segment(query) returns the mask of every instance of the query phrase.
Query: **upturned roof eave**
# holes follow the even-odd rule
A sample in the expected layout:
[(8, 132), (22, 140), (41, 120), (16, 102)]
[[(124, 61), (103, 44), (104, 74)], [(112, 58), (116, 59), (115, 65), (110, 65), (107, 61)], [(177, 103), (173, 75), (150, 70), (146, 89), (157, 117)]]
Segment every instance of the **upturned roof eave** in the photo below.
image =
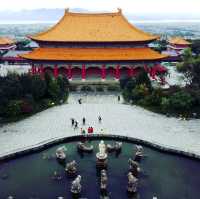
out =
[(152, 42), (160, 38), (156, 36), (148, 39), (134, 40), (55, 40), (57, 39), (53, 40), (41, 39), (34, 36), (26, 36), (30, 39), (37, 42), (44, 42), (61, 43), (76, 43), (74, 42), (79, 43), (121, 43), (134, 42), (132, 43), (137, 42)]
[(123, 62), (130, 61), (161, 61), (169, 57), (170, 56), (165, 56), (158, 58), (151, 58), (153, 59), (149, 58), (145, 59), (146, 58), (142, 59), (94, 59), (96, 60), (88, 59), (62, 59), (56, 60), (58, 59), (45, 58), (47, 59), (43, 58), (30, 58), (24, 55), (17, 55), (21, 58), (26, 59), (32, 61), (59, 61), (68, 62), (66, 61), (71, 62), (89, 62), (93, 61), (102, 62), (100, 61), (104, 62), (108, 61), (108, 62), (125, 61)]

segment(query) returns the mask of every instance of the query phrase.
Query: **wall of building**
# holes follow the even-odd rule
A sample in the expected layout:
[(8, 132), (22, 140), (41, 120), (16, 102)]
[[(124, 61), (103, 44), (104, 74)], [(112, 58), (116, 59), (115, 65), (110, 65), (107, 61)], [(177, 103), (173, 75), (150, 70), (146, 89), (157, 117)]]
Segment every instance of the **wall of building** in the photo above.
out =
[(127, 42), (114, 42), (116, 43), (106, 42), (97, 43), (91, 42), (72, 42), (68, 43), (54, 42), (38, 42), (38, 43), (40, 47), (44, 47), (49, 48), (49, 47), (56, 48), (135, 48), (148, 47), (148, 44), (144, 42), (133, 42), (135, 43)]

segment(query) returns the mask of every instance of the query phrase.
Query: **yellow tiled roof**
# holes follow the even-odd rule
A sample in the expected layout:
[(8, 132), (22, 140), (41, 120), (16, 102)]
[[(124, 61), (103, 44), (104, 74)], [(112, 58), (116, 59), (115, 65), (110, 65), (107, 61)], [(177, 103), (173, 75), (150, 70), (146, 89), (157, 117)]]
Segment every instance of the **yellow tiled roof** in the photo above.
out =
[(33, 36), (28, 36), (32, 39), (38, 41), (43, 41), (66, 42), (132, 42), (151, 41), (157, 39), (158, 37), (144, 32), (138, 29), (127, 21), (119, 8), (118, 12), (112, 13), (73, 13), (66, 10), (64, 15), (58, 23), (48, 30), (44, 32), (37, 34)]
[(170, 44), (185, 45), (190, 45), (191, 43), (180, 37), (173, 37), (175, 38), (171, 38), (169, 41)]
[(0, 45), (4, 45), (13, 44), (15, 43), (12, 39), (5, 37), (0, 37)]
[(64, 61), (126, 61), (130, 60), (128, 61), (155, 60), (159, 60), (167, 57), (166, 55), (162, 55), (159, 53), (149, 48), (38, 48), (27, 54), (19, 55), (23, 58), (33, 60), (46, 60), (53, 61), (51, 60)]

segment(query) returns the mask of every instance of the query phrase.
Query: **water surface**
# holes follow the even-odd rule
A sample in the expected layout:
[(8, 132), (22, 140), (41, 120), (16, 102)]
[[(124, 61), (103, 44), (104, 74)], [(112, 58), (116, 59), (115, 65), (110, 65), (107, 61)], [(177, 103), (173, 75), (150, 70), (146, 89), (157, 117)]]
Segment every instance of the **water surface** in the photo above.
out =
[[(31, 155), (27, 155), (17, 159), (2, 163), (0, 169), (0, 194), (2, 199), (12, 195), (20, 199), (38, 198), (43, 199), (54, 199), (59, 196), (62, 196), (66, 198), (71, 198), (70, 187), (72, 179), (68, 178), (65, 173), (64, 168), (61, 164), (59, 164), (54, 156), (56, 148), (59, 146), (65, 145), (68, 149), (67, 156), (67, 161), (77, 160), (78, 164), (78, 172), (82, 177), (82, 197), (90, 199), (100, 198), (99, 181), (99, 177), (96, 170), (95, 163), (96, 159), (95, 156), (98, 149), (98, 145), (99, 141), (93, 141), (89, 142), (95, 146), (94, 153), (82, 156), (76, 152), (76, 142), (57, 145), (41, 152), (35, 153)], [(198, 160), (194, 160), (179, 156), (159, 152), (148, 147), (144, 147), (145, 152), (145, 156), (141, 163), (142, 172), (139, 177), (139, 184), (138, 195), (134, 198), (147, 199), (151, 199), (154, 195), (161, 199), (199, 199), (200, 169), (200, 163)], [(128, 166), (128, 159), (133, 156), (135, 149), (135, 145), (131, 143), (127, 143), (123, 142), (123, 146), (122, 153), (118, 156), (115, 154), (109, 154), (108, 160), (109, 164), (108, 168), (109, 186), (109, 197), (113, 199), (120, 199), (127, 198), (126, 190)], [(62, 176), (62, 181), (56, 181), (51, 178), (54, 171), (59, 172)], [(8, 175), (7, 179), (2, 178), (4, 174)], [(106, 141), (106, 143), (110, 143), (113, 141)], [(44, 156), (51, 157), (46, 159)]]

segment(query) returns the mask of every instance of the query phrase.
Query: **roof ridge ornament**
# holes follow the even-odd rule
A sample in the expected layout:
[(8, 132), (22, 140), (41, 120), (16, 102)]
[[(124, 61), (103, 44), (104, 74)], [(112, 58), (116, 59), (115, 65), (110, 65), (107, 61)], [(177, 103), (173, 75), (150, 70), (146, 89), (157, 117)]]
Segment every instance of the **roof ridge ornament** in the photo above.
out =
[(122, 12), (122, 9), (121, 8), (117, 8), (119, 14), (123, 13)]
[(65, 11), (65, 13), (69, 13), (69, 8), (66, 8)]

